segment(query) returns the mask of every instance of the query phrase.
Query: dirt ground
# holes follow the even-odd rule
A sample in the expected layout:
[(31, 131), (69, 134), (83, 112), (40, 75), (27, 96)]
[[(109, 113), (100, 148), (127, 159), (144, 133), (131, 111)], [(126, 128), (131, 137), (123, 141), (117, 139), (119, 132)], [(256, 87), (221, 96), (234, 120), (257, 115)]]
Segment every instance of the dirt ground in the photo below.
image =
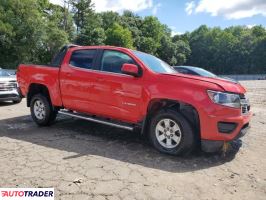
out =
[(266, 81), (247, 81), (242, 83), (247, 87), (252, 106), (253, 116), (249, 133), (242, 140), (234, 143), (225, 157), (220, 154), (208, 154), (197, 152), (186, 158), (176, 157), (160, 154), (148, 144), (142, 140), (140, 136), (130, 132), (71, 118), (59, 117), (55, 124), (50, 127), (40, 128), (35, 125), (29, 114), (29, 110), (26, 106), (25, 99), (21, 104), (0, 103), (0, 187), (55, 187), (56, 199), (66, 200), (71, 199), (83, 200), (90, 199), (191, 199), (206, 199), (262, 200), (266, 200)]

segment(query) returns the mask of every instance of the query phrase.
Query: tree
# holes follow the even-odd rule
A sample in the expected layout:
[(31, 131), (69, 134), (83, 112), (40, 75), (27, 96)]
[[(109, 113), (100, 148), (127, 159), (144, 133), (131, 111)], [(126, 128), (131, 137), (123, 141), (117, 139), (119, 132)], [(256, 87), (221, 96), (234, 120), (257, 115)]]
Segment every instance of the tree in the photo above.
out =
[(105, 31), (109, 28), (113, 26), (115, 22), (116, 23), (121, 24), (121, 20), (120, 15), (116, 12), (110, 11), (106, 11), (108, 12), (103, 12), (99, 14), (102, 20), (102, 27)]
[(24, 0), (26, 1), (12, 0), (8, 1), (4, 0), (0, 2), (0, 40), (1, 44), (0, 53), (0, 62), (2, 66), (10, 68), (16, 66), (20, 63), (25, 62), (31, 62), (36, 60), (31, 56), (35, 53), (35, 49), (38, 48), (41, 43), (40, 38), (43, 33), (42, 28), (43, 23), (41, 14), (38, 9), (38, 4), (33, 0)]
[(64, 44), (67, 43), (70, 32), (67, 33), (62, 27), (60, 21), (60, 13), (62, 12), (61, 8), (52, 6), (50, 4), (47, 0), (36, 1), (32, 0), (26, 0), (22, 1), (18, 0), (0, 1), (0, 42), (1, 46), (0, 51), (0, 60), (1, 66), (9, 68), (15, 68), (20, 63), (45, 63), (49, 61), (54, 53)]
[(180, 41), (176, 41), (175, 43), (177, 50), (176, 49), (177, 55), (175, 57), (177, 61), (177, 65), (185, 64), (187, 60), (191, 53), (191, 51), (190, 47), (188, 43), (182, 40), (178, 40)]
[(142, 37), (140, 41), (140, 46), (139, 48), (140, 50), (148, 53), (155, 54), (155, 53), (160, 45), (161, 38), (163, 37), (164, 33), (164, 28), (163, 26), (156, 17), (150, 16), (146, 17), (145, 17), (142, 23), (141, 27)]
[(142, 21), (143, 21), (141, 17), (137, 15), (130, 11), (124, 11), (124, 12), (120, 19), (121, 20), (121, 24), (123, 27), (128, 29), (132, 33), (133, 43), (134, 47), (139, 48), (140, 48), (141, 44), (141, 40), (142, 30), (141, 32)]
[(171, 65), (181, 65), (185, 63), (187, 58), (188, 57), (190, 53), (190, 49), (188, 44), (181, 40), (180, 40), (173, 42), (171, 38), (167, 36), (163, 36), (161, 40), (161, 46), (159, 47), (157, 52), (158, 52), (159, 57)]
[(85, 28), (81, 30), (81, 33), (77, 36), (76, 41), (77, 44), (80, 45), (86, 45), (88, 46), (93, 45), (104, 45), (106, 39), (105, 30), (99, 27), (93, 28), (86, 26)]
[(116, 23), (114, 23), (113, 26), (108, 29), (107, 28), (106, 34), (107, 38), (106, 39), (106, 44), (111, 45), (119, 46), (122, 47), (133, 48), (133, 41), (131, 32), (126, 28), (124, 28), (120, 25)]
[(72, 0), (73, 11), (74, 15), (74, 19), (77, 29), (77, 33), (79, 33), (81, 29), (85, 27), (88, 24), (87, 21), (88, 18), (91, 18), (94, 13), (93, 8), (94, 4), (90, 1), (92, 0)]
[(218, 27), (210, 28), (204, 25), (191, 32), (171, 37), (171, 31), (168, 26), (163, 24), (154, 16), (141, 17), (130, 11), (125, 11), (121, 14), (112, 11), (97, 13), (94, 10), (94, 5), (91, 0), (64, 0), (64, 6), (51, 4), (49, 0), (0, 0), (0, 61), (1, 67), (15, 68), (19, 63), (39, 63), (43, 64), (49, 62), (55, 53), (65, 44), (71, 42), (81, 45), (102, 45), (106, 44), (132, 48), (152, 54), (159, 57), (172, 65), (179, 65), (183, 64), (201, 67), (219, 74), (236, 73), (266, 73), (265, 53), (266, 39), (266, 29), (262, 26), (255, 26), (251, 28), (244, 26), (234, 26), (223, 29)]
[(52, 23), (61, 30), (62, 30), (67, 33), (69, 41), (70, 39), (71, 41), (74, 37), (74, 23), (72, 14), (69, 11), (66, 7), (62, 7), (58, 5), (54, 5), (54, 4), (49, 3), (46, 5), (44, 4), (42, 9), (43, 15), (46, 19), (48, 24), (49, 23)]
[(266, 39), (266, 35), (264, 32), (264, 35), (257, 40), (255, 44), (253, 52), (251, 54), (253, 61), (254, 64), (253, 69), (254, 67), (253, 71), (255, 71), (257, 73), (266, 73)]
[(36, 58), (35, 64), (36, 63), (43, 64), (46, 64), (50, 62), (55, 54), (57, 53), (62, 46), (68, 43), (68, 37), (67, 33), (63, 30), (58, 29), (58, 27), (54, 26), (55, 25), (50, 23), (46, 25), (45, 26), (45, 35), (44, 33), (41, 39), (43, 43), (43, 45), (36, 49), (36, 51), (34, 55), (32, 56)]
[(94, 12), (91, 16), (86, 19), (84, 26), (77, 35), (75, 42), (76, 44), (81, 45), (103, 45), (106, 39), (106, 35), (105, 31), (102, 27), (102, 19), (100, 15), (95, 13)]
[(209, 48), (210, 44), (211, 45), (207, 35), (209, 31), (208, 27), (204, 25), (205, 26), (201, 26), (197, 29), (190, 33), (189, 42), (191, 50), (191, 54), (188, 60), (187, 64), (189, 65), (201, 67), (209, 66), (209, 59), (211, 59), (211, 52)]

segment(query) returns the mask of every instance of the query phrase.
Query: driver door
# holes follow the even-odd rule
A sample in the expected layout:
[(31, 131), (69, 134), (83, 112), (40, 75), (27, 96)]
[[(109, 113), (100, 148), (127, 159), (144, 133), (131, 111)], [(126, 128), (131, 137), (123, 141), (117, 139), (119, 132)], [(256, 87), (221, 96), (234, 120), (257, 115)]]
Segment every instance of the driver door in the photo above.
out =
[(123, 64), (127, 63), (131, 64), (135, 64), (135, 62), (130, 56), (125, 53), (119, 51), (113, 50), (104, 50), (102, 54), (102, 58), (100, 62), (100, 68), (96, 76), (96, 82), (94, 90), (97, 91), (97, 95), (93, 100), (97, 106), (99, 111), (106, 116), (123, 121), (130, 122), (138, 122), (141, 118), (141, 106), (143, 105), (142, 92), (143, 91), (142, 82), (143, 81), (141, 77), (136, 78), (130, 75), (123, 74), (121, 71)]

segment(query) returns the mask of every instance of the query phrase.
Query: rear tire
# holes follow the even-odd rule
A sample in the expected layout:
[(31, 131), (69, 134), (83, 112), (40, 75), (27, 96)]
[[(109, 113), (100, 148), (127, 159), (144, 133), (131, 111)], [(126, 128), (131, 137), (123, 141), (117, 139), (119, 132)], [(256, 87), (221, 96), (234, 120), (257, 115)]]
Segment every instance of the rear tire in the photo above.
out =
[(32, 119), (40, 126), (47, 126), (51, 124), (56, 118), (57, 114), (57, 110), (52, 106), (48, 98), (45, 96), (41, 94), (37, 94), (33, 96), (30, 103), (30, 107)]
[(173, 110), (167, 110), (161, 111), (151, 119), (149, 134), (149, 137), (152, 144), (158, 151), (169, 154), (174, 155), (187, 155), (195, 148), (196, 140), (195, 134), (193, 133), (193, 129), (189, 122), (179, 113)]

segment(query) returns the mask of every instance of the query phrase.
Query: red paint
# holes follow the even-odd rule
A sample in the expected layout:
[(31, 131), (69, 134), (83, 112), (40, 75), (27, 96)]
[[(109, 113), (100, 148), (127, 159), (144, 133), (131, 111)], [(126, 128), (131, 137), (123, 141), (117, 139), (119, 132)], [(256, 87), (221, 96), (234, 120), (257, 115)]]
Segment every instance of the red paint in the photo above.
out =
[[(200, 120), (201, 139), (218, 140), (228, 141), (233, 139), (239, 132), (242, 126), (250, 120), (250, 114), (245, 116), (241, 115), (241, 109), (231, 108), (215, 104), (210, 100), (207, 94), (207, 90), (225, 91), (242, 94), (246, 92), (244, 88), (239, 84), (235, 84), (229, 81), (181, 74), (159, 74), (152, 71), (143, 63), (128, 49), (118, 47), (100, 46), (95, 47), (76, 47), (69, 49), (60, 68), (49, 67), (34, 65), (20, 65), (17, 76), (20, 87), (23, 95), (26, 96), (30, 85), (33, 83), (43, 84), (48, 88), (53, 105), (62, 107), (80, 112), (93, 114), (132, 123), (141, 122), (146, 116), (149, 103), (153, 100), (158, 99), (169, 99), (184, 102), (192, 105), (198, 111)], [(80, 49), (109, 49), (124, 52), (134, 59), (142, 72), (142, 77), (135, 77), (130, 75), (113, 73), (94, 70), (83, 69), (71, 66), (69, 62), (72, 52)], [(231, 134), (222, 134), (217, 131), (217, 121), (236, 122), (239, 124), (235, 131)], [(136, 68), (129, 64), (123, 66), (123, 70), (136, 72)]]

